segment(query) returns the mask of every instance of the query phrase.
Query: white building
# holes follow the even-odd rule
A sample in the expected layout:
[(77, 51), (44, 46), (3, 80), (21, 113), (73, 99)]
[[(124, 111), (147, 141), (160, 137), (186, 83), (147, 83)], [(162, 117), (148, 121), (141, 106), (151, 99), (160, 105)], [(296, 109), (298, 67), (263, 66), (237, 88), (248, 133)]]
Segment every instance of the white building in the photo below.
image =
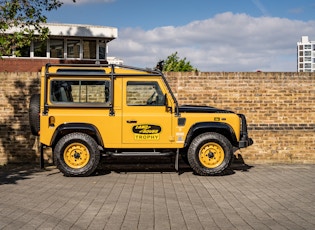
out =
[[(0, 72), (25, 71), (39, 71), (44, 64), (49, 62), (55, 64), (59, 63), (84, 64), (107, 64), (121, 64), (124, 62), (118, 58), (110, 57), (108, 55), (108, 43), (118, 37), (118, 29), (113, 27), (75, 24), (60, 24), (48, 23), (50, 24), (42, 24), (49, 29), (49, 35), (47, 40), (43, 41), (37, 40), (31, 41), (30, 45), (12, 51), (1, 57), (3, 61), (0, 62)], [(5, 34), (11, 34), (19, 30), (19, 26), (5, 31)], [(16, 51), (19, 51), (19, 56), (14, 55)]]
[(107, 58), (108, 64), (115, 64), (122, 65), (123, 64), (123, 60), (115, 57), (110, 57), (108, 56)]
[(297, 42), (297, 71), (300, 72), (315, 72), (315, 41), (310, 41), (308, 37), (309, 36), (302, 36), (301, 41), (299, 42)]

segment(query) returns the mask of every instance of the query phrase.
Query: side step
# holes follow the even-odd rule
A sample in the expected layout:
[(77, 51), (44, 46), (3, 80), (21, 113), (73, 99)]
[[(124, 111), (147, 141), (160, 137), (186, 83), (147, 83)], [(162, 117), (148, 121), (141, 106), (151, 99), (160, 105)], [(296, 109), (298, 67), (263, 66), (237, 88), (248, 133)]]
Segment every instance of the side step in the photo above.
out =
[(157, 156), (155, 157), (168, 156), (172, 156), (176, 154), (177, 153), (171, 152), (141, 152), (137, 151), (139, 152), (107, 152), (106, 155), (117, 157), (123, 157), (127, 156), (132, 157), (152, 157)]
[(116, 151), (109, 151), (103, 154), (103, 156), (123, 157), (170, 157), (175, 155), (175, 169), (179, 174), (179, 163), (178, 165), (179, 157), (179, 150), (178, 148), (176, 152), (168, 151), (163, 152), (153, 151), (124, 151), (120, 152)]

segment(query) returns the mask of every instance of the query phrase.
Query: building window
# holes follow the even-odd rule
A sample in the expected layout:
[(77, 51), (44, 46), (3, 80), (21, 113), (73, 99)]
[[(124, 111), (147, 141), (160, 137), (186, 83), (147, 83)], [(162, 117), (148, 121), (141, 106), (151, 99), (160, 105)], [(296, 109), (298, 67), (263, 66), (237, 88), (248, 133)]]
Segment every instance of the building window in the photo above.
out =
[(50, 57), (53, 58), (64, 58), (64, 40), (62, 39), (51, 39), (50, 42)]
[(299, 45), (299, 50), (303, 50), (303, 45)]
[(305, 57), (305, 62), (311, 62), (311, 57)]
[(80, 58), (80, 40), (67, 40), (67, 58)]
[(20, 51), (19, 52), (21, 57), (30, 57), (30, 54), (31, 46), (24, 46), (16, 50)]
[(305, 68), (311, 68), (311, 63), (305, 63)]
[(305, 51), (305, 55), (303, 56), (311, 56), (311, 51)]
[(305, 49), (311, 49), (311, 45), (305, 45)]
[(53, 58), (66, 59), (68, 58), (96, 60), (107, 60), (107, 44), (106, 40), (91, 39), (87, 40), (83, 40), (79, 38), (75, 37), (71, 38), (55, 38), (57, 37), (51, 39), (43, 41), (36, 39), (30, 43), (31, 45), (18, 48), (11, 50), (3, 56), (10, 56), (15, 55), (18, 57), (28, 57), (32, 58), (36, 57), (49, 58)]
[(46, 57), (47, 53), (46, 55), (47, 47), (47, 41), (35, 41), (33, 42), (34, 46), (34, 57)]
[(83, 43), (83, 59), (96, 59), (96, 41), (90, 40), (84, 40)]
[(103, 40), (99, 40), (99, 59), (106, 59), (106, 42)]

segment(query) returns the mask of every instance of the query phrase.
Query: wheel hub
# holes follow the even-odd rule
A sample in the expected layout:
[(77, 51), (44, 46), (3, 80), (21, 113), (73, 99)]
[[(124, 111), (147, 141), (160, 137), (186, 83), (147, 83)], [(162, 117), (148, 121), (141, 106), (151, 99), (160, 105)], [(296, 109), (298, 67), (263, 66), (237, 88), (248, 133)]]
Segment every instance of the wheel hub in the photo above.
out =
[(210, 142), (205, 144), (200, 148), (199, 153), (199, 157), (200, 163), (204, 166), (208, 168), (214, 168), (219, 166), (223, 162), (225, 154), (223, 148), (217, 143), (214, 142)]
[(73, 143), (69, 145), (68, 145), (66, 149), (64, 151), (64, 161), (70, 168), (74, 168), (78, 169), (79, 168), (83, 168), (89, 162), (90, 158), (90, 154), (88, 148), (84, 145), (80, 143)]
[(209, 159), (213, 158), (214, 157), (214, 153), (213, 152), (209, 152), (208, 155)]
[(81, 154), (75, 151), (73, 157), (76, 159), (80, 159)]

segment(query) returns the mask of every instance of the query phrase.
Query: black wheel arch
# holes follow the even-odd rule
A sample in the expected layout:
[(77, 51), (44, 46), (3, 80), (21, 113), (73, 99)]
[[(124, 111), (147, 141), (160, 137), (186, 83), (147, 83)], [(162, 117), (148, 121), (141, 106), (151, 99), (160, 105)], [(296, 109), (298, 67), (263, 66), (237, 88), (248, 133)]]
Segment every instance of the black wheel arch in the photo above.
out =
[(193, 139), (197, 136), (203, 133), (208, 132), (213, 132), (218, 133), (224, 136), (230, 141), (233, 146), (238, 146), (238, 142), (236, 136), (236, 135), (232, 127), (225, 123), (217, 122), (201, 122), (193, 125), (188, 132), (185, 142), (185, 147), (189, 147), (190, 144)]
[(58, 141), (64, 136), (70, 133), (75, 132), (79, 132), (87, 134), (93, 138), (94, 138), (98, 145), (103, 146), (104, 146), (104, 144), (101, 135), (99, 131), (94, 125), (86, 123), (67, 123), (60, 125), (55, 131), (51, 140), (51, 146), (55, 146)]

